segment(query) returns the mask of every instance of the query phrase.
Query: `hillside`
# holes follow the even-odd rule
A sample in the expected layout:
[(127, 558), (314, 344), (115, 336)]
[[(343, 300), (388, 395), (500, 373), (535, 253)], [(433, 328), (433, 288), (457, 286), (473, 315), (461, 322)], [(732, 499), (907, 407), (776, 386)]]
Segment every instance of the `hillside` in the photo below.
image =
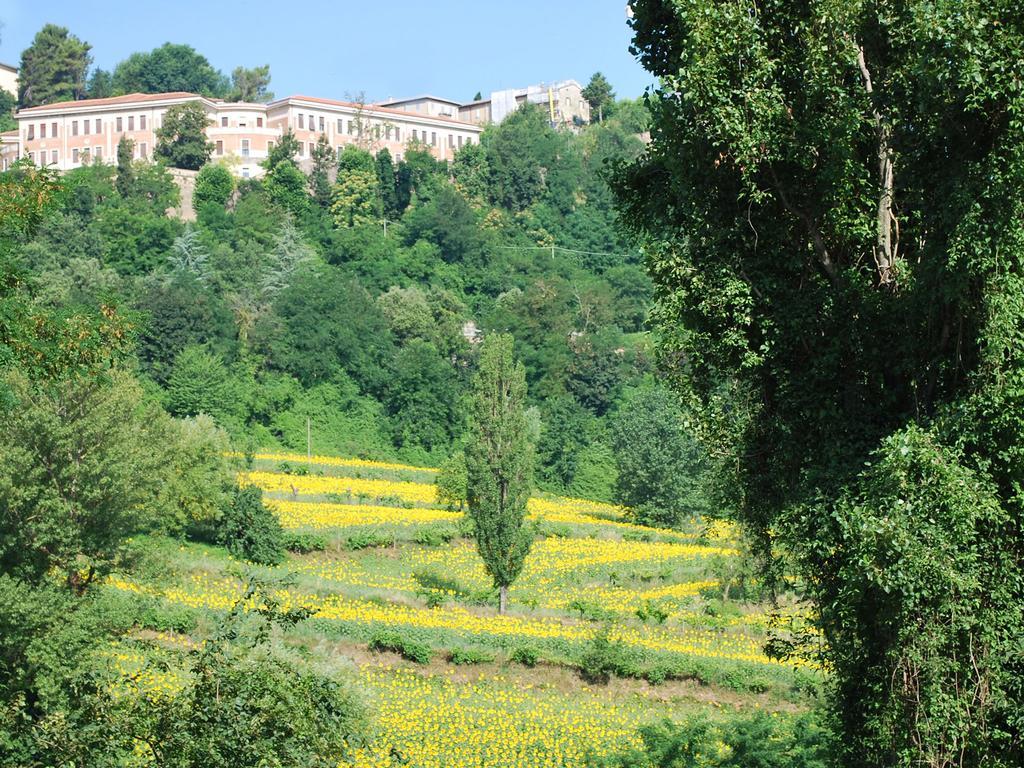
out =
[[(143, 541), (144, 563), (135, 576), (113, 578), (109, 587), (133, 595), (150, 608), (148, 626), (119, 643), (118, 662), (127, 673), (167, 663), (173, 671), (180, 650), (202, 641), (216, 614), (242, 598), (247, 574), (271, 581), (282, 605), (309, 608), (313, 617), (286, 634), (286, 642), (305, 650), (309, 662), (349, 669), (370, 700), (376, 735), (353, 759), (354, 765), (477, 766), (584, 765), (587, 754), (599, 757), (636, 743), (640, 724), (707, 711), (718, 719), (761, 709), (788, 717), (805, 708), (818, 675), (810, 667), (770, 661), (762, 652), (768, 621), (767, 607), (721, 600), (719, 561), (737, 557), (726, 528), (708, 532), (696, 523), (679, 532), (626, 523), (621, 509), (601, 503), (543, 495), (530, 501), (531, 521), (539, 532), (524, 573), (511, 590), (512, 612), (496, 616), (493, 595), (472, 543), (459, 536), (463, 514), (434, 504), (433, 470), (338, 458), (259, 454), (241, 479), (260, 485), (294, 541), (316, 549), (271, 568), (243, 567), (219, 548), (152, 539)], [(608, 639), (604, 671), (592, 658), (596, 637)], [(620, 676), (612, 683), (600, 682), (602, 671)], [(151, 683), (174, 687), (174, 675)], [(392, 651), (372, 648), (391, 643)]]

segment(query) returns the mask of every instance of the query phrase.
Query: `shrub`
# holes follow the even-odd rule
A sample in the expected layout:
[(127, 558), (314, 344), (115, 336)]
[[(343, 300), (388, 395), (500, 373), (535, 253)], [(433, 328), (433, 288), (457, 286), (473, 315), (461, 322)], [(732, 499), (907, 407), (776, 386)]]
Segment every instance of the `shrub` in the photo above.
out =
[(635, 612), (638, 618), (642, 621), (646, 623), (648, 619), (652, 619), (659, 625), (664, 623), (667, 619), (669, 615), (668, 611), (661, 605), (651, 600), (646, 600)]
[(233, 554), (254, 563), (269, 565), (279, 564), (284, 558), (283, 531), (277, 518), (262, 502), (262, 491), (256, 486), (236, 488), (232, 499), (225, 506), (217, 527), (217, 539)]
[(610, 638), (606, 628), (595, 635), (580, 661), (579, 670), (585, 681), (592, 683), (606, 684), (612, 676), (639, 678), (643, 676), (637, 656), (629, 651), (623, 644)]
[(194, 611), (187, 607), (163, 602), (158, 600), (147, 601), (138, 615), (137, 622), (139, 627), (162, 632), (173, 632), (188, 634), (194, 631), (197, 623)]
[(357, 550), (376, 547), (394, 546), (395, 541), (394, 533), (386, 532), (368, 531), (366, 532), (360, 532), (350, 535), (346, 540), (346, 546), (351, 550)]
[(196, 177), (193, 198), (194, 205), (197, 210), (202, 206), (210, 204), (222, 207), (226, 205), (234, 189), (234, 183), (232, 174), (224, 165), (208, 163), (202, 167)]
[(285, 549), (291, 552), (302, 554), (306, 554), (316, 551), (325, 551), (327, 544), (326, 538), (318, 534), (305, 532), (285, 531), (283, 538), (283, 544)]
[(510, 660), (514, 662), (530, 668), (536, 667), (539, 657), (537, 650), (529, 646), (519, 646), (513, 650), (510, 656)]
[(396, 653), (408, 660), (420, 664), (428, 664), (432, 655), (430, 646), (422, 642), (405, 637), (400, 632), (393, 630), (378, 630), (372, 636), (368, 646), (371, 651), (378, 652), (386, 651)]
[(677, 725), (668, 721), (642, 727), (640, 731), (643, 746), (599, 763), (606, 768), (654, 768), (698, 765), (710, 768), (825, 768), (832, 747), (830, 734), (815, 721), (811, 714), (793, 718), (778, 718), (763, 712), (751, 716), (735, 717), (721, 724), (713, 723), (700, 715)]
[(570, 610), (578, 612), (581, 619), (597, 622), (608, 621), (614, 617), (613, 613), (599, 604), (584, 600), (577, 599), (570, 602), (568, 606)]
[(457, 532), (446, 526), (432, 525), (418, 529), (413, 540), (418, 544), (428, 546), (438, 546), (448, 543), (455, 537)]
[(449, 651), (448, 656), (448, 660), (452, 663), (458, 665), (467, 665), (483, 663), (487, 663), (494, 660), (494, 655), (477, 649), (456, 648)]

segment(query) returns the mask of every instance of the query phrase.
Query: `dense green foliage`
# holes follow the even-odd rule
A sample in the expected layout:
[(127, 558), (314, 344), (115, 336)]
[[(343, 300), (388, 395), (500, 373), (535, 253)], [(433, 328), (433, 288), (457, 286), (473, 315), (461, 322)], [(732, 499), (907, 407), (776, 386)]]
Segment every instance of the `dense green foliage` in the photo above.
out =
[(21, 109), (44, 104), (81, 99), (85, 96), (87, 70), (91, 62), (90, 45), (80, 40), (63, 27), (47, 24), (36, 35), (31, 45), (23, 51), (18, 74), (18, 104)]
[(211, 120), (202, 105), (198, 100), (168, 107), (156, 132), (157, 143), (155, 150), (155, 156), (171, 167), (198, 171), (209, 160), (213, 150), (213, 144), (208, 140), (205, 131)]
[(216, 537), (230, 552), (243, 559), (265, 565), (276, 565), (284, 559), (283, 531), (277, 517), (262, 503), (262, 492), (256, 487), (238, 488), (224, 508), (215, 526)]
[(760, 712), (752, 716), (730, 719), (726, 725), (719, 725), (699, 717), (680, 725), (667, 722), (642, 728), (643, 747), (601, 762), (602, 768), (824, 768), (829, 765), (833, 747), (826, 732), (808, 716), (786, 719)]
[(653, 141), (643, 159), (623, 171), (619, 184), (624, 220), (644, 239), (658, 294), (656, 317), (663, 357), (706, 439), (729, 504), (774, 558), (774, 574), (797, 573), (814, 602), (832, 679), (832, 701), (845, 765), (1016, 766), (1024, 760), (1024, 676), (1019, 639), (1024, 628), (1023, 423), (1024, 226), (1024, 91), (1015, 72), (1024, 54), (1024, 20), (1017, 2), (737, 2), (636, 0), (634, 50), (662, 83), (650, 96)]
[(525, 525), (526, 503), (532, 491), (534, 449), (526, 418), (526, 384), (524, 367), (513, 358), (513, 337), (504, 334), (491, 336), (484, 341), (480, 356), (479, 368), (473, 383), (468, 434), (465, 451), (467, 502), (469, 516), (473, 522), (477, 547), (486, 571), (500, 590), (499, 611), (504, 613), (507, 601), (507, 589), (521, 572), (533, 538), (533, 532)]
[(114, 94), (185, 92), (211, 97), (223, 97), (228, 95), (229, 85), (227, 78), (212, 67), (208, 60), (189, 45), (166, 43), (150, 52), (133, 54), (116, 66), (112, 74), (112, 89)]

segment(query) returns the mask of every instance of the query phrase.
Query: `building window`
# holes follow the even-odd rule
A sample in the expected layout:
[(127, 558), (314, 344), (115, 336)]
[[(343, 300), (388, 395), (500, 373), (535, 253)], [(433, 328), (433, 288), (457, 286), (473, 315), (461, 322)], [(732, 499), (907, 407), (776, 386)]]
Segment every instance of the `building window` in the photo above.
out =
[(86, 147), (82, 149), (81, 156), (82, 162), (86, 164), (90, 161), (90, 148)]
[(459, 135), (457, 143), (458, 144), (458, 148), (462, 148), (464, 140), (463, 136)]
[(144, 142), (139, 144), (139, 154), (142, 159), (148, 159), (148, 151), (147, 144)]
[(336, 152), (337, 156), (337, 160), (340, 162), (343, 150), (343, 146), (339, 145)]
[(303, 157), (304, 155), (305, 144), (301, 142), (298, 142), (298, 157)]
[(123, 117), (117, 117), (115, 124), (116, 132), (123, 132)]
[(412, 129), (411, 135), (412, 137), (412, 141), (417, 141), (417, 129)]
[(239, 120), (238, 125), (238, 127), (242, 128), (246, 128), (247, 126), (247, 121), (243, 120)]
[(91, 126), (91, 122), (87, 119), (83, 121), (83, 131), (84, 135), (89, 135), (91, 131), (90, 132)]
[(399, 142), (401, 141), (401, 130), (398, 126), (395, 129), (395, 140)]
[(313, 142), (309, 142), (309, 153), (311, 157), (314, 155), (315, 145)]
[(128, 131), (134, 131), (134, 116), (128, 116), (127, 121)]
[(273, 150), (274, 146), (274, 142), (272, 141), (268, 141), (267, 148), (268, 146), (268, 153)]
[(263, 126), (263, 118), (261, 117), (257, 117), (256, 120), (256, 127), (258, 128), (262, 128)]
[(102, 131), (102, 123), (101, 119), (97, 118), (95, 121), (95, 133), (99, 135)]
[(146, 124), (147, 122), (146, 115), (140, 115), (139, 120), (139, 126), (140, 130), (146, 130)]
[(298, 116), (298, 125), (299, 129), (304, 129), (304, 115), (300, 113)]
[(319, 131), (324, 133), (325, 129), (325, 119), (322, 115), (321, 117), (320, 115), (318, 124), (319, 126)]
[(242, 177), (246, 179), (250, 177), (250, 171), (249, 167), (243, 167), (242, 170)]
[(223, 141), (219, 139), (216, 143), (216, 153), (219, 157), (223, 155)]
[(56, 139), (58, 132), (57, 123), (54, 121), (51, 125), (51, 136)]
[(228, 119), (226, 116), (222, 116), (224, 117), (221, 117), (221, 127), (228, 127)]
[(248, 157), (250, 153), (250, 139), (241, 139), (241, 155), (244, 157)]
[(308, 116), (308, 127), (310, 131), (315, 131), (315, 120), (314, 115), (310, 114)]
[(51, 153), (51, 163), (55, 165), (58, 163), (58, 150), (54, 149)]
[(35, 136), (34, 124), (29, 124), (27, 131), (27, 140), (33, 140)]
[(72, 160), (73, 164), (79, 164), (79, 149), (75, 147), (72, 151)]
[(450, 134), (449, 134), (448, 138), (449, 140), (448, 144), (450, 148), (454, 148), (455, 146), (455, 140), (454, 135)]
[(431, 145), (433, 146), (437, 146), (437, 136), (436, 132), (432, 132), (431, 135)]
[(97, 145), (94, 149), (94, 159), (97, 163), (102, 161), (102, 147)]
[(341, 134), (342, 133), (344, 132), (343, 123), (344, 122), (342, 118), (338, 118), (337, 121), (337, 133)]
[(40, 123), (40, 138), (43, 139), (47, 137), (47, 125), (44, 123)]
[(72, 121), (72, 136), (77, 136), (78, 134), (78, 122), (79, 121), (76, 120)]

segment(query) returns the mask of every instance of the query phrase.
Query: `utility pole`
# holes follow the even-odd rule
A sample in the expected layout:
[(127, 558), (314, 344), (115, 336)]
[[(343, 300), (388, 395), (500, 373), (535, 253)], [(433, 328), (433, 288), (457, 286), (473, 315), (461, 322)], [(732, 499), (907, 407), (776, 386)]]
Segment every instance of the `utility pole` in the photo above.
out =
[(307, 464), (311, 466), (311, 436), (310, 417), (307, 416)]

